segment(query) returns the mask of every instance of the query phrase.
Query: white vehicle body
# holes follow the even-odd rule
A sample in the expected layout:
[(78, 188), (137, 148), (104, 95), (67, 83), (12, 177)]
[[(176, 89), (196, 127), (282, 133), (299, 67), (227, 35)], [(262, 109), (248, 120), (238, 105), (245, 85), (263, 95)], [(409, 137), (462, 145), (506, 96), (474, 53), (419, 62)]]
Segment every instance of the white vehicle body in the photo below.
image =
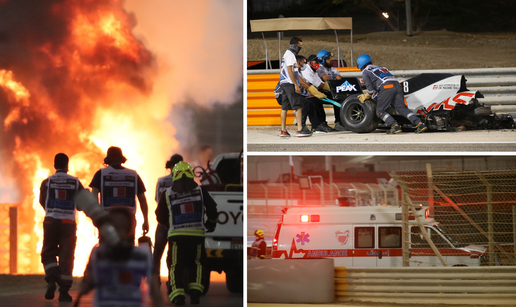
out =
[[(283, 216), (282, 222), (278, 223), (273, 241), (273, 247), (272, 258), (310, 258), (329, 257), (334, 259), (335, 266), (374, 267), (396, 267), (403, 266), (402, 243), (402, 217), (401, 208), (384, 206), (374, 206), (370, 207), (316, 207), (290, 208)], [(418, 210), (415, 214), (420, 216), (424, 221), (424, 225), (433, 240), (439, 241), (438, 249), (449, 266), (480, 266), (479, 250), (464, 248), (457, 248), (440, 230), (435, 220), (425, 218), (425, 210)], [(442, 266), (440, 261), (423, 239), (422, 235), (410, 235), (409, 240), (415, 240), (420, 237), (419, 241), (422, 245), (411, 244), (411, 251), (410, 266)], [(415, 220), (409, 220), (411, 232), (419, 232), (419, 226)], [(307, 221), (301, 221), (303, 217)]]
[[(211, 196), (217, 204), (218, 218), (217, 225), (214, 232), (206, 233), (205, 238), (205, 245), (207, 257), (204, 268), (204, 274), (209, 276), (210, 271), (225, 272), (227, 288), (232, 293), (243, 293), (243, 230), (243, 188), (241, 182), (241, 171), (242, 165), (241, 154), (237, 153), (226, 153), (216, 157), (212, 166), (212, 172), (205, 174), (203, 184), (208, 190)], [(205, 281), (204, 287), (206, 292), (209, 286), (209, 278), (204, 277)]]
[(218, 216), (217, 226), (214, 232), (206, 233), (205, 245), (206, 249), (214, 249), (218, 250), (222, 249), (227, 250), (243, 250), (243, 193), (212, 191), (210, 194), (217, 204)]

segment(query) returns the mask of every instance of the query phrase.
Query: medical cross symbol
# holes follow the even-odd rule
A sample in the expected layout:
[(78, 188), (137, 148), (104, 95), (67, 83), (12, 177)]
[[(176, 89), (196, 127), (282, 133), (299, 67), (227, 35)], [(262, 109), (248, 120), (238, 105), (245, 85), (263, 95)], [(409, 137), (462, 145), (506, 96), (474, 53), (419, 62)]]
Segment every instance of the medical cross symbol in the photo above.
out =
[(357, 91), (355, 87), (355, 85), (351, 85), (348, 81), (345, 81), (343, 84), (337, 87), (336, 88), (336, 92), (338, 93), (342, 91)]
[(306, 243), (304, 242), (308, 243), (310, 242), (309, 238), (308, 240), (309, 234), (306, 234), (305, 236), (305, 232), (301, 232), (301, 234), (297, 234), (296, 237), (299, 238), (295, 241), (298, 243), (302, 243), (300, 244), (303, 245)]

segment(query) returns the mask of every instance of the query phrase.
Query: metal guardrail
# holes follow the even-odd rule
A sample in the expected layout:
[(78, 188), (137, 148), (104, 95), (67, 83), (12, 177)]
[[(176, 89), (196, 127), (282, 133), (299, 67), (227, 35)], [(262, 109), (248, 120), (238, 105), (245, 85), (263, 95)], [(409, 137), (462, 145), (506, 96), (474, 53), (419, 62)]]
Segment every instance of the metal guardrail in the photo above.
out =
[(337, 301), (356, 301), (401, 304), (416, 304), (420, 303), (445, 305), (452, 304), (496, 305), (513, 306), (516, 302), (516, 266), (505, 267), (403, 267), (393, 268), (335, 267), (335, 293)]
[[(494, 112), (511, 113), (516, 113), (516, 67), (511, 67), (507, 68), (487, 68), (465, 69), (447, 69), (425, 70), (400, 70), (391, 72), (401, 81), (423, 73), (449, 73), (457, 75), (465, 75), (467, 81), (467, 85), (470, 90), (476, 90), (481, 92), (485, 97), (479, 99), (479, 102), (490, 106)], [(279, 69), (272, 69), (270, 70), (248, 70), (247, 75), (256, 75), (279, 74)], [(342, 72), (341, 75), (347, 77), (361, 77), (361, 72)]]

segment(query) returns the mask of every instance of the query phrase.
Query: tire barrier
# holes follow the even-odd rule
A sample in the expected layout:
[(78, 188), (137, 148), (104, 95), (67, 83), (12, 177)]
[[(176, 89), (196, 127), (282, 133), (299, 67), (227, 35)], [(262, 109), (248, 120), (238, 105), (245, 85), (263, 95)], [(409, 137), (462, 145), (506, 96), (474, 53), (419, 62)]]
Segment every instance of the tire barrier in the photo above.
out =
[(334, 264), (333, 259), (286, 259), (278, 260), (267, 259), (263, 260), (249, 260), (247, 263), (247, 302), (264, 303), (331, 303), (335, 301), (334, 278)]

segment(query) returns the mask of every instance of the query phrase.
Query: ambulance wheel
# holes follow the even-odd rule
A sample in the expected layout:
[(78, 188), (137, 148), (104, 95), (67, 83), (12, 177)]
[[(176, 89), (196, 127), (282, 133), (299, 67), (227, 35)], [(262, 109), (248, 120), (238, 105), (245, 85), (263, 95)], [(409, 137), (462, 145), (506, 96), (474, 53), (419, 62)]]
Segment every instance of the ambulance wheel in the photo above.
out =
[(349, 96), (343, 103), (340, 111), (341, 119), (343, 122), (345, 127), (350, 131), (361, 133), (368, 133), (373, 131), (377, 128), (379, 120), (376, 115), (376, 102), (373, 100), (366, 100), (365, 103), (361, 103), (359, 99), (355, 96)]
[(243, 293), (243, 269), (242, 268), (238, 269), (226, 270), (226, 285), (229, 292), (234, 293)]

